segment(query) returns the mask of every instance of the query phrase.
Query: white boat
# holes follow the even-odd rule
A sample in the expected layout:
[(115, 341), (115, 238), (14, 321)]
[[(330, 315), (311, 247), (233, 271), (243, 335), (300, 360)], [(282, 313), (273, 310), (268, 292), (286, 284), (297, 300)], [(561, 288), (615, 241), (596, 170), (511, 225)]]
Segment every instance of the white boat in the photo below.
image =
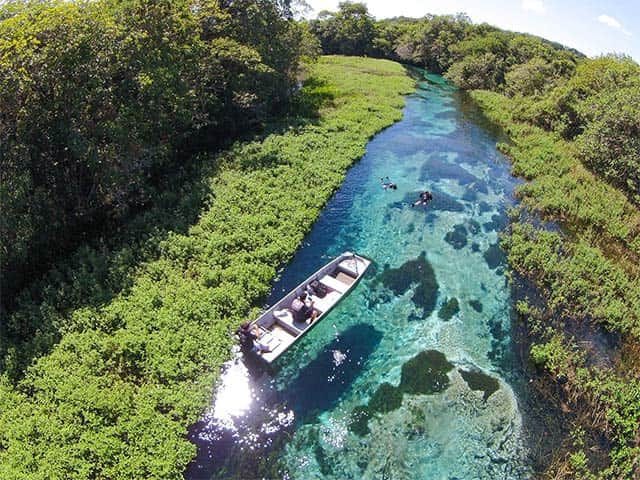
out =
[[(345, 252), (321, 268), (276, 303), (251, 324), (250, 328), (259, 327), (261, 336), (256, 340), (268, 350), (259, 354), (266, 362), (271, 363), (281, 355), (326, 316), (333, 307), (355, 287), (371, 263), (369, 259), (350, 252)], [(294, 299), (304, 293), (307, 292), (313, 304), (313, 309), (316, 313), (316, 319), (309, 323), (294, 320), (294, 316), (290, 308)], [(309, 288), (313, 283), (317, 288)]]

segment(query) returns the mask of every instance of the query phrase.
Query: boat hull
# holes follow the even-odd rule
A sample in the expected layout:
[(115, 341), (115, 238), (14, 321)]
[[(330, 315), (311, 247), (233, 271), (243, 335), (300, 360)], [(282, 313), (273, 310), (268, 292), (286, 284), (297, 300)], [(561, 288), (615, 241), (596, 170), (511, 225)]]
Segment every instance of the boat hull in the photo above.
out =
[[(258, 356), (270, 364), (278, 358), (328, 315), (331, 310), (346, 296), (353, 290), (371, 264), (371, 259), (346, 251), (318, 270), (277, 302), (252, 323), (250, 328), (258, 327), (261, 336), (255, 341), (257, 346)], [(291, 309), (291, 305), (294, 299), (300, 296), (303, 292), (307, 292), (311, 301), (313, 309), (317, 313), (314, 321), (297, 321)], [(309, 288), (312, 284), (316, 288)]]

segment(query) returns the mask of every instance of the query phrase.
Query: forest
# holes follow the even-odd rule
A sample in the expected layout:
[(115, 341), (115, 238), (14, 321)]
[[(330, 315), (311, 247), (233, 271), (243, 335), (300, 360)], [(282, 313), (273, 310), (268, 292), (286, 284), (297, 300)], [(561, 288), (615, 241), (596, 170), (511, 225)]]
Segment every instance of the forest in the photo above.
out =
[(166, 175), (188, 167), (186, 160), (198, 152), (226, 144), (282, 108), (294, 88), (298, 66), (304, 52), (304, 31), (292, 19), (288, 3), (239, 1), (224, 7), (217, 1), (100, 1), (94, 2), (10, 2), (0, 10), (1, 67), (0, 90), (3, 119), (0, 129), (3, 175), (2, 198), (5, 209), (1, 234), (3, 303), (10, 302), (12, 294), (85, 239), (118, 226), (120, 221), (149, 206), (167, 181)]
[[(640, 66), (629, 57), (615, 54), (593, 58), (544, 39), (471, 22), (465, 15), (375, 20), (364, 4), (347, 2), (313, 20), (297, 20), (289, 0), (160, 0), (8, 1), (0, 6), (0, 478), (180, 478), (195, 451), (184, 435), (209, 402), (210, 390), (231, 350), (231, 331), (245, 318), (255, 315), (279, 267), (290, 259), (322, 208), (374, 134), (400, 118), (404, 98), (414, 83), (397, 62), (441, 74), (468, 94), (510, 139), (498, 146), (512, 160), (514, 174), (528, 180), (517, 189), (520, 202), (502, 239), (515, 283), (531, 282), (537, 294), (523, 294), (516, 306), (540, 390), (569, 411), (564, 415), (572, 431), (539, 478), (623, 479), (640, 475)], [(577, 325), (601, 329), (619, 338), (614, 357), (598, 363), (584, 346)], [(300, 193), (294, 178), (312, 178), (312, 188)]]

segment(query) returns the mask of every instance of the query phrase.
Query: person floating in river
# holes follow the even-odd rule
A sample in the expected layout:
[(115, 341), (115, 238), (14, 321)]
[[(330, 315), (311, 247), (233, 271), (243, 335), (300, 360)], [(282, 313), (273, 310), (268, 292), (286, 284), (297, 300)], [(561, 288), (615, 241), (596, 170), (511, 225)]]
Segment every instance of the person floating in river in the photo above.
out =
[(420, 193), (419, 199), (412, 204), (412, 207), (415, 206), (421, 205), (426, 206), (432, 199), (433, 201), (433, 196), (431, 192), (429, 191), (424, 191)]
[(381, 179), (381, 184), (383, 188), (383, 189), (387, 190), (388, 189), (396, 190), (397, 189), (397, 185), (395, 183), (391, 182), (388, 176), (387, 175), (386, 180), (382, 178)]

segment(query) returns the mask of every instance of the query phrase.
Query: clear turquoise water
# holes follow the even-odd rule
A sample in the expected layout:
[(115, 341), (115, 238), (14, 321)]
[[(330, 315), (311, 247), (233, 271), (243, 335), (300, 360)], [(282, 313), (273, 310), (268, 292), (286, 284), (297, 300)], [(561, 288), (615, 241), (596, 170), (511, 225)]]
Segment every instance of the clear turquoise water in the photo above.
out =
[[(330, 201), (300, 250), (275, 283), (269, 304), (340, 252), (352, 249), (375, 260), (369, 274), (347, 298), (278, 362), (275, 371), (266, 371), (260, 364), (238, 357), (227, 366), (210, 412), (191, 432), (199, 455), (186, 473), (187, 478), (259, 478), (326, 479), (365, 478), (422, 479), (521, 479), (530, 476), (519, 403), (509, 382), (519, 381), (511, 372), (510, 344), (511, 296), (505, 277), (501, 252), (495, 247), (517, 181), (510, 175), (507, 161), (495, 149), (496, 135), (483, 122), (482, 117), (464, 95), (435, 76), (426, 75), (414, 95), (408, 97), (403, 120), (377, 135), (368, 145), (365, 157), (349, 171), (343, 186)], [(413, 208), (409, 205), (424, 188), (433, 191), (435, 199), (427, 208)], [(458, 310), (448, 321), (439, 314), (441, 307), (453, 297), (458, 300)], [(381, 189), (380, 178), (389, 176), (398, 186), (398, 190)], [(438, 287), (428, 283), (430, 266)], [(435, 299), (435, 308), (421, 298)]]

